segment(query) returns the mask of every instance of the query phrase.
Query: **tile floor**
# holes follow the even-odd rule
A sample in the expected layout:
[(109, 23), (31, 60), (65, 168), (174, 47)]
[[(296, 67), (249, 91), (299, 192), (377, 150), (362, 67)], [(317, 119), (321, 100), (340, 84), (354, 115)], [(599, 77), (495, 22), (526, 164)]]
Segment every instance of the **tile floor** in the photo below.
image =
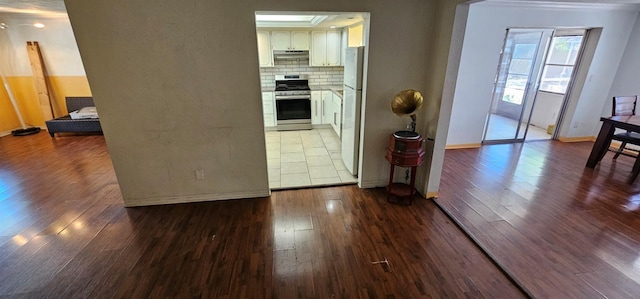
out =
[(332, 128), (318, 129), (295, 131), (269, 131), (265, 132), (268, 163), (269, 183), (271, 189), (278, 189), (313, 186), (336, 185), (357, 183), (357, 178), (347, 171), (341, 158), (341, 141)]
[[(490, 114), (490, 123), (486, 137), (486, 140), (491, 140), (510, 139), (515, 137), (516, 128), (518, 121), (496, 114)], [(530, 124), (525, 141), (542, 140), (550, 140), (552, 136), (551, 134), (547, 134), (546, 128), (540, 128)], [(520, 129), (524, 131), (524, 126)], [(526, 122), (522, 124), (526, 126)]]

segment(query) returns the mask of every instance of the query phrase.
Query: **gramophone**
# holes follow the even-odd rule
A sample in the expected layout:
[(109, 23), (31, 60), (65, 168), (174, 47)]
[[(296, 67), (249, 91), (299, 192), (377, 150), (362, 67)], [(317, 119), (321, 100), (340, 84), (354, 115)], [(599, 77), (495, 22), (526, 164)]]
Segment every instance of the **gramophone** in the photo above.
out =
[[(393, 99), (391, 105), (392, 110), (396, 115), (401, 116), (409, 115), (412, 121), (407, 130), (397, 131), (391, 135), (389, 147), (387, 149), (385, 158), (391, 164), (388, 188), (388, 201), (398, 203), (400, 201), (391, 201), (392, 195), (398, 198), (409, 198), (409, 205), (411, 202), (411, 198), (415, 193), (415, 179), (417, 166), (421, 165), (424, 159), (424, 150), (422, 147), (423, 138), (415, 131), (416, 127), (416, 111), (423, 105), (423, 98), (420, 92), (410, 89), (399, 92)], [(393, 179), (395, 166), (407, 167), (411, 169), (410, 183), (393, 183)], [(409, 180), (409, 169), (406, 170), (405, 181)]]

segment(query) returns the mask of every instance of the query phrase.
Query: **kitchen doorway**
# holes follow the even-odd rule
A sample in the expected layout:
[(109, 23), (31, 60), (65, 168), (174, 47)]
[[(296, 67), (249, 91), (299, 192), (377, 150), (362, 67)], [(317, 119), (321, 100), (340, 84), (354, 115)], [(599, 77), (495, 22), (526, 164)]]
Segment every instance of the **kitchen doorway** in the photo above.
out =
[[(362, 106), (362, 82), (366, 82), (364, 71), (369, 25), (369, 13), (270, 12), (256, 12), (256, 27), (264, 120), (267, 162), (270, 190), (351, 184), (358, 183), (358, 166), (360, 113)], [(358, 77), (356, 86), (350, 86), (345, 78)], [(293, 98), (299, 105), (290, 105)], [(289, 111), (289, 107), (296, 107), (296, 111)], [(349, 76), (353, 73), (362, 76)]]

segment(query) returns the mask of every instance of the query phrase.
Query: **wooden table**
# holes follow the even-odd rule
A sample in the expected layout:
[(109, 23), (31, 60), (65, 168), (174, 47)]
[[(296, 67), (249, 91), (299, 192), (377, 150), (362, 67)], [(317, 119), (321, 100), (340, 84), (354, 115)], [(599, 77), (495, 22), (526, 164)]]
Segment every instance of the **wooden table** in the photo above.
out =
[[(607, 151), (615, 131), (617, 128), (640, 133), (640, 115), (633, 115), (631, 116), (621, 116), (603, 117), (600, 119), (603, 123), (597, 138), (587, 162), (586, 167), (591, 168), (595, 168)], [(639, 163), (640, 159), (637, 159), (633, 169), (640, 167)], [(634, 180), (632, 179), (630, 178), (630, 182)]]

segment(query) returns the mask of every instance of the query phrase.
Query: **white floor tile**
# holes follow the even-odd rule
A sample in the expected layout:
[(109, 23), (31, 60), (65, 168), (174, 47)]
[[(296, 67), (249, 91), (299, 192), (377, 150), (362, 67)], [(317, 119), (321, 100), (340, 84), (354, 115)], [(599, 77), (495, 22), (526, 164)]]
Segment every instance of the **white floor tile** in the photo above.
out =
[(281, 148), (280, 149), (281, 153), (287, 153), (304, 152), (304, 149), (302, 144), (300, 143), (296, 143), (298, 144), (282, 144)]
[(342, 160), (341, 151), (331, 150), (333, 151), (328, 151), (329, 154), (332, 160)]
[(352, 175), (346, 170), (339, 170), (338, 173), (342, 181), (342, 182), (347, 183), (353, 182), (357, 182), (357, 178)]
[(325, 142), (325, 146), (328, 151), (337, 151), (341, 150), (341, 143), (337, 142), (338, 143), (334, 142), (328, 143)]
[(338, 177), (338, 174), (333, 165), (329, 165), (331, 166), (315, 166), (309, 167), (309, 174), (310, 178), (314, 179), (323, 178), (334, 177)]
[(311, 182), (309, 177), (307, 173), (303, 174), (287, 174), (281, 175), (281, 182), (280, 180), (281, 187), (291, 187), (310, 186)]
[(330, 156), (326, 155), (328, 156), (314, 156), (308, 157), (306, 158), (307, 164), (309, 167), (316, 166), (331, 166), (333, 165), (333, 161), (331, 160)]
[(268, 168), (280, 168), (280, 165), (281, 161), (279, 156), (276, 160), (276, 158), (272, 159), (267, 158), (267, 164)]
[(317, 179), (312, 178), (311, 181), (312, 185), (316, 186), (319, 185), (327, 185), (338, 184), (342, 183), (341, 179), (338, 177), (329, 177), (327, 178), (315, 178)]
[(302, 144), (305, 149), (317, 148), (321, 148), (324, 149), (325, 147), (324, 142), (320, 140), (321, 141), (305, 141), (303, 140)]
[(305, 148), (304, 150), (305, 154), (307, 157), (316, 156), (325, 156), (330, 155), (324, 147), (321, 148)]
[(272, 169), (268, 169), (268, 173), (269, 181), (280, 181), (281, 170), (278, 168), (270, 168)]
[(333, 160), (334, 167), (339, 171), (342, 170), (346, 170), (346, 166), (345, 166), (343, 161), (341, 160)]
[(307, 163), (303, 161), (304, 162), (300, 162), (282, 163), (281, 166), (281, 173), (284, 174), (306, 173), (308, 172), (308, 170)]
[(281, 154), (280, 150), (268, 150), (267, 153), (267, 159), (275, 159), (280, 158)]
[(348, 173), (341, 159), (341, 146), (340, 139), (332, 128), (294, 131), (265, 131), (265, 137), (267, 152), (267, 162), (270, 188), (282, 188), (316, 186), (321, 186), (357, 182), (357, 178)]
[(280, 181), (269, 181), (269, 185), (270, 189), (275, 188), (280, 188), (281, 186), (281, 185)]
[(292, 153), (283, 153), (280, 155), (281, 161), (281, 163), (297, 162), (306, 161), (306, 156), (305, 158), (304, 152), (296, 152)]

